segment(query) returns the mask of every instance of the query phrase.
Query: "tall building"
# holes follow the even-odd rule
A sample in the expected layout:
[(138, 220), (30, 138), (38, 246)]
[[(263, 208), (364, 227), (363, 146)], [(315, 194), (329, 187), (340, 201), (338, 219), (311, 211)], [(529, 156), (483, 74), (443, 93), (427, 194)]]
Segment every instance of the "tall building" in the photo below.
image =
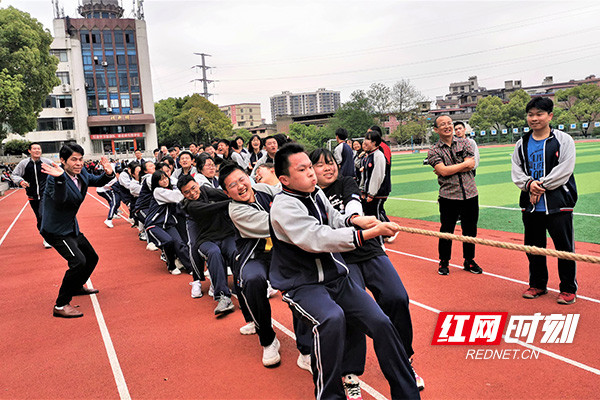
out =
[(282, 92), (282, 94), (270, 97), (272, 120), (276, 120), (278, 116), (289, 115), (287, 116), (307, 115), (329, 113), (334, 113), (340, 106), (340, 91), (327, 90), (324, 88), (320, 88), (316, 92), (294, 93), (287, 91)]
[(57, 153), (64, 142), (74, 140), (82, 146), (86, 153), (105, 154), (119, 154), (130, 153), (137, 149), (150, 151), (157, 147), (157, 141), (148, 46), (145, 21), (141, 19), (122, 18), (124, 11), (117, 0), (82, 0), (78, 9), (83, 18), (58, 17), (53, 20), (54, 38), (50, 51), (59, 58), (57, 75), (62, 82), (49, 95), (39, 116), (37, 130), (26, 135), (28, 140), (40, 142), (45, 153)]
[(234, 129), (238, 129), (243, 128), (248, 129), (256, 127), (262, 124), (261, 109), (260, 103), (240, 103), (242, 104), (237, 104), (221, 106), (219, 108), (231, 121)]

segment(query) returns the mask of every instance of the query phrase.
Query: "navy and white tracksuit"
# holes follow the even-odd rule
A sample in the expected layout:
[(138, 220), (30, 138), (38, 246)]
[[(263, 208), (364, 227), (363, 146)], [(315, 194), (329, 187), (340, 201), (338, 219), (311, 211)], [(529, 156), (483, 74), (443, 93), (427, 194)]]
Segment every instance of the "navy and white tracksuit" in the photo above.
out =
[(374, 348), (382, 371), (389, 382), (393, 398), (420, 398), (411, 366), (400, 337), (392, 322), (372, 298), (348, 276), (348, 268), (339, 252), (353, 250), (365, 243), (361, 231), (350, 227), (350, 218), (344, 218), (329, 202), (322, 191), (318, 189), (311, 193), (300, 193), (284, 187), (283, 192), (275, 197), (271, 210), (270, 219), (273, 244), (271, 267), (269, 277), (273, 286), (283, 292), (283, 298), (297, 314), (313, 328), (313, 351), (311, 355), (316, 399), (345, 399), (342, 380), (346, 324), (356, 326), (373, 339)]
[[(414, 353), (412, 346), (413, 334), (408, 295), (396, 270), (377, 239), (370, 239), (362, 246), (348, 252), (341, 253), (349, 269), (349, 275), (360, 287), (369, 289), (374, 296), (376, 301), (395, 326), (402, 340), (406, 354), (410, 358)], [(351, 177), (339, 176), (337, 180), (323, 190), (333, 207), (343, 215), (347, 216), (355, 214), (362, 215), (362, 207), (360, 203), (359, 188)], [(351, 373), (361, 375), (364, 371), (366, 351), (366, 345), (363, 333), (348, 329), (348, 335), (357, 335), (357, 339), (349, 341), (362, 341), (362, 346), (357, 346), (348, 349), (344, 363), (344, 375)]]
[(102, 187), (96, 189), (97, 194), (107, 200), (109, 207), (107, 218), (107, 220), (112, 220), (117, 213), (120, 205), (121, 201), (120, 193), (116, 190), (113, 189), (113, 185), (117, 184), (117, 179), (115, 176), (109, 183)]
[(42, 157), (36, 161), (35, 161), (30, 157), (19, 162), (11, 174), (11, 180), (19, 186), (22, 181), (26, 181), (29, 185), (26, 189), (26, 193), (31, 207), (36, 217), (37, 226), (38, 232), (41, 228), (42, 214), (43, 209), (41, 200), (45, 189), (46, 179), (47, 175), (41, 171), (41, 167), (42, 163), (52, 165), (52, 161), (50, 159)]
[(364, 198), (363, 203), (364, 214), (374, 216), (381, 221), (389, 221), (384, 209), (384, 204), (388, 197), (391, 190), (391, 183), (388, 169), (388, 165), (384, 153), (380, 149), (376, 149), (366, 155), (362, 160), (362, 171), (360, 185), (360, 190), (364, 196), (374, 199), (368, 202)]
[(182, 239), (177, 228), (177, 203), (183, 200), (183, 195), (177, 190), (173, 190), (157, 186), (154, 190), (144, 225), (149, 240), (159, 247), (163, 249), (167, 258), (167, 266), (169, 271), (176, 269), (175, 260), (177, 257), (186, 268), (191, 268), (188, 249), (186, 244)]

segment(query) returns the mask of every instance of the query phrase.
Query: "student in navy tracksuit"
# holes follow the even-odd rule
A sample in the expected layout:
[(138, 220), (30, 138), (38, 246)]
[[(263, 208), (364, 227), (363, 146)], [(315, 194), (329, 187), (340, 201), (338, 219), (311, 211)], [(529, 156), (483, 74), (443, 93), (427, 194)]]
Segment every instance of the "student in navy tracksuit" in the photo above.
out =
[(115, 176), (107, 157), (102, 157), (101, 162), (105, 172), (103, 175), (92, 175), (86, 172), (83, 166), (84, 149), (76, 143), (67, 143), (61, 148), (59, 154), (62, 165), (55, 164), (51, 165), (42, 164), (42, 172), (49, 175), (46, 184), (43, 200), (43, 209), (41, 229), (41, 234), (50, 245), (64, 258), (68, 261), (68, 269), (65, 274), (53, 312), (55, 317), (71, 318), (80, 317), (84, 315), (69, 304), (72, 297), (78, 295), (85, 295), (97, 293), (98, 289), (88, 289), (83, 286), (89, 278), (98, 262), (98, 256), (87, 239), (79, 230), (76, 215), (85, 197), (89, 186), (101, 186), (109, 182)]
[(107, 200), (109, 206), (107, 218), (104, 223), (109, 229), (114, 227), (112, 220), (116, 217), (118, 218), (118, 212), (121, 201), (119, 192), (112, 187), (118, 182), (118, 177), (115, 177), (109, 182), (105, 185), (96, 189), (97, 194)]
[(241, 291), (240, 303), (245, 305), (263, 348), (263, 365), (267, 367), (278, 365), (281, 359), (279, 352), (279, 344), (271, 323), (271, 308), (267, 294), (268, 290), (268, 272), (270, 264), (272, 242), (270, 236), (268, 218), (273, 195), (280, 191), (272, 186), (259, 184), (253, 188), (249, 177), (246, 173), (244, 168), (236, 164), (226, 166), (221, 169), (219, 179), (220, 185), (232, 200), (229, 206), (229, 216), (236, 227), (238, 236), (236, 242), (238, 254), (234, 268)]
[[(389, 316), (401, 337), (407, 355), (410, 359), (414, 353), (412, 346), (413, 334), (408, 295), (399, 276), (378, 240), (370, 239), (362, 246), (352, 251), (341, 253), (348, 267), (351, 278), (362, 287), (367, 287), (373, 294), (377, 302), (385, 313)], [(344, 216), (357, 215), (363, 215), (359, 189), (353, 178), (339, 175), (338, 168), (333, 154), (328, 149), (316, 149), (309, 155), (317, 178), (318, 184), (334, 208)], [(361, 375), (364, 370), (366, 347), (364, 345), (350, 352), (352, 358), (348, 358), (348, 364), (345, 363), (345, 374)], [(421, 377), (414, 373), (420, 391), (424, 388), (424, 383)], [(356, 380), (355, 376), (349, 379)]]
[(151, 187), (153, 195), (144, 224), (149, 240), (164, 251), (167, 259), (167, 268), (170, 273), (178, 276), (181, 272), (177, 267), (174, 260), (178, 258), (186, 269), (190, 269), (189, 251), (186, 244), (182, 239), (177, 229), (177, 219), (176, 215), (177, 209), (177, 204), (183, 200), (183, 196), (179, 190), (173, 190), (168, 176), (164, 171), (160, 170), (153, 173), (151, 179)]
[(389, 221), (384, 209), (384, 204), (391, 190), (391, 184), (385, 154), (379, 149), (382, 143), (382, 139), (379, 133), (375, 131), (368, 131), (363, 142), (363, 148), (367, 153), (362, 162), (362, 169), (360, 185), (363, 201), (363, 207), (365, 215), (372, 215), (376, 217), (381, 221)]
[[(52, 165), (52, 161), (42, 156), (41, 144), (34, 142), (29, 144), (28, 149), (30, 157), (19, 162), (11, 174), (11, 180), (21, 187), (25, 188), (30, 206), (36, 217), (38, 232), (41, 228), (42, 213), (41, 204), (42, 196), (44, 192), (46, 180), (46, 176), (42, 171), (42, 163)], [(44, 243), (45, 248), (51, 248), (45, 242)]]
[(420, 398), (411, 367), (401, 339), (393, 324), (373, 299), (348, 276), (348, 269), (339, 252), (352, 250), (364, 244), (366, 240), (383, 235), (392, 235), (399, 230), (395, 223), (382, 223), (371, 217), (352, 216), (345, 218), (330, 204), (321, 190), (315, 187), (317, 180), (309, 158), (302, 147), (296, 144), (287, 144), (280, 149), (275, 158), (275, 170), (283, 186), (283, 192), (275, 197), (271, 210), (270, 219), (273, 244), (271, 268), (269, 275), (272, 286), (284, 292), (283, 300), (312, 327), (314, 343), (312, 357), (313, 375), (316, 399), (329, 398), (345, 399), (342, 377), (346, 324), (352, 324), (372, 338), (381, 369), (389, 382), (392, 398)]
[(344, 176), (355, 177), (355, 170), (354, 166), (353, 153), (352, 149), (346, 142), (348, 135), (347, 131), (343, 128), (338, 128), (335, 133), (338, 144), (334, 149), (334, 153), (335, 159), (340, 167), (339, 168), (339, 173)]

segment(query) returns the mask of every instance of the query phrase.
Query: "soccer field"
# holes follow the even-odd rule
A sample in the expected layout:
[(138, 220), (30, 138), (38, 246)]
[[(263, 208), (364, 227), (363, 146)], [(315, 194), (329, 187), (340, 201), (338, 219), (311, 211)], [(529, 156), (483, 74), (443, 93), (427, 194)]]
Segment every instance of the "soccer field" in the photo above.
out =
[[(477, 170), (476, 181), (479, 192), (480, 214), (478, 227), (480, 228), (522, 233), (523, 229), (520, 210), (518, 206), (519, 189), (511, 181), (511, 157), (514, 146), (480, 148), (481, 161)], [(421, 164), (426, 156), (425, 151), (417, 154), (402, 154), (393, 156), (392, 171), (392, 192), (385, 206), (387, 213), (394, 216), (440, 222), (437, 201), (439, 187), (432, 167)], [(579, 197), (574, 213), (575, 240), (593, 243), (600, 243), (600, 142), (576, 143), (577, 155), (575, 176)]]

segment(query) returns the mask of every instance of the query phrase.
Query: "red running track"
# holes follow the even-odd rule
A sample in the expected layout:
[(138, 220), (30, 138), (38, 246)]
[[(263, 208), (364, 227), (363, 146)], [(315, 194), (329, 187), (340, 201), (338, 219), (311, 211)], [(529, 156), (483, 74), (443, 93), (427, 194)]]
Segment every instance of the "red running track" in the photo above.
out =
[[(0, 399), (101, 399), (134, 398), (163, 399), (306, 399), (314, 396), (311, 375), (296, 366), (297, 352), (294, 341), (278, 327), (291, 328), (291, 313), (278, 295), (271, 300), (277, 335), (282, 343), (282, 364), (269, 370), (261, 365), (262, 350), (256, 336), (241, 336), (238, 330), (244, 323), (240, 310), (217, 320), (213, 314), (215, 302), (206, 295), (200, 299), (190, 298), (189, 275), (169, 276), (157, 253), (146, 251), (134, 230), (123, 220), (115, 220), (115, 229), (108, 229), (103, 224), (106, 212), (103, 200), (88, 196), (79, 214), (80, 227), (99, 253), (100, 262), (91, 279), (100, 292), (97, 296), (77, 297), (73, 301), (86, 316), (80, 319), (68, 320), (52, 318), (52, 307), (66, 264), (55, 251), (44, 249), (35, 227), (35, 218), (27, 203), (24, 191), (19, 190), (0, 197), (0, 329), (2, 361), (0, 365)], [(421, 394), (423, 399), (599, 398), (600, 351), (594, 340), (599, 329), (600, 286), (595, 273), (600, 266), (578, 263), (579, 300), (570, 306), (557, 305), (554, 292), (534, 300), (523, 300), (520, 295), (527, 279), (526, 256), (522, 253), (481, 246), (477, 248), (477, 260), (486, 273), (478, 277), (453, 267), (448, 277), (437, 275), (437, 242), (435, 238), (402, 234), (388, 251), (413, 301), (411, 310), (414, 327), (415, 367), (425, 380), (426, 388)], [(538, 359), (480, 360), (465, 359), (468, 349), (488, 349), (483, 346), (431, 346), (438, 310), (445, 311), (506, 311), (513, 315), (581, 313), (574, 341), (570, 344), (539, 344), (540, 333), (532, 345), (549, 352), (540, 354)], [(379, 369), (373, 350), (369, 347), (366, 372), (361, 378), (371, 389), (363, 388), (364, 399), (389, 397), (389, 388)], [(522, 243), (522, 237), (517, 234), (481, 230), (479, 237)], [(398, 218), (397, 222), (404, 225), (438, 230), (439, 224)], [(600, 255), (600, 245), (577, 243), (577, 252)], [(549, 259), (550, 288), (558, 288), (556, 260)], [(455, 242), (453, 263), (461, 264), (461, 247)], [(493, 349), (524, 349), (521, 345), (503, 343)]]

